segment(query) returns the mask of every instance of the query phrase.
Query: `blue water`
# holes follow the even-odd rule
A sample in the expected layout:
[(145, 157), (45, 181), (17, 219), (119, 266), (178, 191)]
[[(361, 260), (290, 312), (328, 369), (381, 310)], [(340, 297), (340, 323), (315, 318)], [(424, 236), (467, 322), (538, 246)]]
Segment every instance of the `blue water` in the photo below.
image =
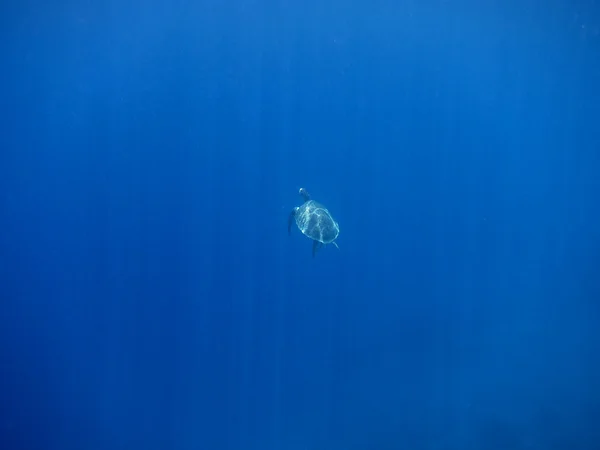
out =
[[(260, 2), (256, 1), (25, 1), (1, 5), (0, 50), (0, 448), (8, 450), (155, 449), (193, 450), (600, 449), (600, 4), (592, 0), (531, 0), (495, 2), (461, 0)], [(328, 208), (340, 225), (339, 250), (328, 245), (311, 258), (311, 242), (296, 229), (287, 236), (287, 214), (301, 202), (300, 186)]]

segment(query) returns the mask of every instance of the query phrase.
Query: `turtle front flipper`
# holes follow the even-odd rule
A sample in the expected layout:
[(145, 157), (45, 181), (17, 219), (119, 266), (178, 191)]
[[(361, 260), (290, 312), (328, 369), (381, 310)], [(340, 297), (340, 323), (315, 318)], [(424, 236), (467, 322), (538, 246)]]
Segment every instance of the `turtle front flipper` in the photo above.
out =
[(313, 240), (312, 253), (313, 258), (314, 258), (318, 249), (322, 247), (323, 244), (320, 242), (316, 240)]
[(293, 224), (295, 217), (297, 209), (298, 208), (294, 208), (290, 213), (288, 219), (288, 235), (291, 235), (291, 228)]

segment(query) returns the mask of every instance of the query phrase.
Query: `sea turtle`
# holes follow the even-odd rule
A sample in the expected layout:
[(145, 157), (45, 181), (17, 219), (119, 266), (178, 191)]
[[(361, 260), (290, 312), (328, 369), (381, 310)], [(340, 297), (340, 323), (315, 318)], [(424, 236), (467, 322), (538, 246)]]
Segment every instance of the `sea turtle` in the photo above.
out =
[(299, 193), (305, 201), (302, 205), (293, 209), (290, 214), (288, 220), (288, 234), (291, 234), (291, 229), (294, 219), (299, 229), (304, 235), (313, 240), (312, 255), (314, 257), (318, 249), (327, 244), (332, 244), (339, 248), (335, 242), (339, 234), (339, 225), (333, 218), (327, 209), (321, 204), (311, 199), (305, 188), (300, 188)]

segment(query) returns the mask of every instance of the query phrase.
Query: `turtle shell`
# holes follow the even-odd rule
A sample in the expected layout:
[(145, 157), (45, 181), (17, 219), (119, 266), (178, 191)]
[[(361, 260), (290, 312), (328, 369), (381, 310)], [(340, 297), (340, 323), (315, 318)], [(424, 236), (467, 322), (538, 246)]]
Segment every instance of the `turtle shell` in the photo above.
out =
[(301, 232), (308, 237), (319, 242), (326, 244), (333, 242), (338, 237), (339, 231), (339, 227), (337, 223), (332, 217), (328, 210), (321, 204), (313, 200), (311, 200), (298, 207), (295, 216), (296, 223)]

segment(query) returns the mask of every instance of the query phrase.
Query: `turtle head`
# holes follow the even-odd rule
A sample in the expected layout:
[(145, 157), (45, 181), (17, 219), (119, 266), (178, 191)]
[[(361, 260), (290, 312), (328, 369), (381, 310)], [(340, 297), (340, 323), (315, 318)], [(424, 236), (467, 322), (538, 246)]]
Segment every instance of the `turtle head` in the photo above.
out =
[(299, 193), (305, 201), (309, 201), (310, 200), (310, 196), (306, 189), (304, 188), (300, 188)]

